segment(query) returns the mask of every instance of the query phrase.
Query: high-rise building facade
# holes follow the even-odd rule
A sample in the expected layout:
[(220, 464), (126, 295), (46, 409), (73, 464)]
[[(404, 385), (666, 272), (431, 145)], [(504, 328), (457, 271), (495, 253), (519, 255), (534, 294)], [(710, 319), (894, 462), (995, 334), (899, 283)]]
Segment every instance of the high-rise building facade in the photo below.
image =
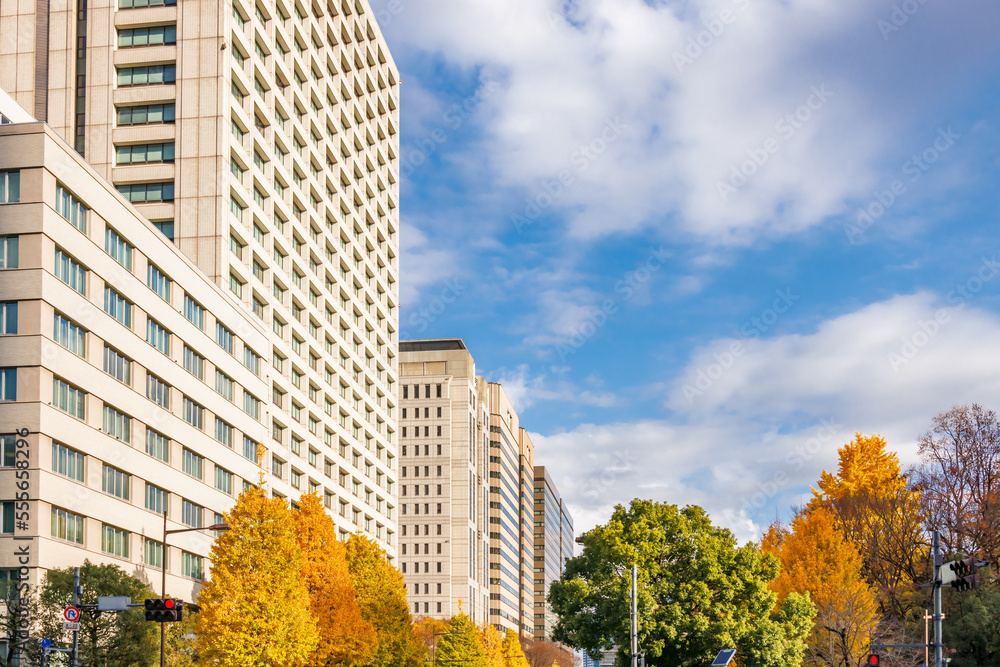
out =
[(557, 620), (547, 598), (551, 583), (562, 576), (566, 560), (574, 555), (574, 538), (572, 517), (546, 467), (534, 466), (534, 588), (535, 592), (534, 607), (534, 639), (542, 641), (551, 641), (552, 632)]
[[(108, 180), (267, 336), (260, 354), (267, 386), (260, 396), (268, 476), (291, 495), (320, 489), (342, 535), (360, 528), (395, 556), (397, 456), (398, 203), (398, 74), (368, 4), (363, 0), (324, 1), (285, 0), (79, 0), (74, 3), (21, 3), (0, 13), (0, 84), (30, 113), (47, 123), (90, 162), (95, 175)], [(67, 196), (85, 202), (87, 193), (67, 188)]]
[(487, 469), (488, 417), (484, 400), (485, 381), (476, 376), (475, 361), (460, 339), (400, 342), (400, 534), (399, 557), (414, 615), (446, 619), (459, 613), (460, 608), (479, 624), (490, 623), (490, 555)]

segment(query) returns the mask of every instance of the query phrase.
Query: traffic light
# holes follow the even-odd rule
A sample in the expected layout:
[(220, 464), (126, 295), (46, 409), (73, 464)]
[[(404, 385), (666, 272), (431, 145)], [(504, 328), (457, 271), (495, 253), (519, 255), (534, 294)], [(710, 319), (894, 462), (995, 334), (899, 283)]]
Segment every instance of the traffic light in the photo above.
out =
[(970, 557), (965, 559), (955, 561), (948, 564), (949, 569), (954, 573), (955, 577), (951, 582), (951, 586), (958, 591), (967, 591), (979, 588), (979, 578), (976, 573), (977, 569), (977, 564), (975, 559)]
[(144, 600), (145, 612), (145, 620), (157, 622), (175, 622), (183, 620), (183, 608), (184, 604), (181, 600), (167, 599), (148, 599)]
[(880, 663), (880, 656), (876, 654), (871, 654), (868, 656), (868, 660), (866, 664), (870, 667), (879, 667)]

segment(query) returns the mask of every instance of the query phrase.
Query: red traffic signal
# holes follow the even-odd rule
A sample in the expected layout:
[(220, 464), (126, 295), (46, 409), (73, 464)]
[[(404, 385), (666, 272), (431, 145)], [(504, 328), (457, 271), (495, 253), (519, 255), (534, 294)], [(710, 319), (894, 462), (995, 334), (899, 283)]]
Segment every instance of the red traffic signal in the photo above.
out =
[(880, 659), (879, 655), (875, 654), (869, 654), (867, 664), (870, 667), (879, 667), (880, 663)]
[(148, 599), (144, 600), (145, 612), (145, 620), (156, 622), (175, 622), (183, 620), (183, 601), (171, 599), (167, 599)]

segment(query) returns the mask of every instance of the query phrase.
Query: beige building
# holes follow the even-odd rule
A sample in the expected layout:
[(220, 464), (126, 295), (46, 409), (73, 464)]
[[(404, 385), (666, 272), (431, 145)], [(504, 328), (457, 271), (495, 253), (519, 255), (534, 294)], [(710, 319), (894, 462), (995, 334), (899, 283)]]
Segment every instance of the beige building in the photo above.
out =
[[(164, 308), (143, 293), (147, 257), (174, 286), (169, 305), (186, 318), (175, 330), (168, 312), (150, 316), (172, 333), (172, 362), (203, 367), (200, 383), (176, 380), (165, 368), (150, 371), (171, 387), (170, 415), (186, 415), (186, 396), (203, 410), (205, 436), (175, 437), (204, 457), (202, 485), (171, 473), (156, 483), (204, 490), (205, 517), (232, 501), (214, 492), (214, 461), (241, 479), (253, 479), (214, 438), (217, 419), (232, 426), (238, 456), (243, 432), (265, 444), (268, 481), (275, 493), (292, 497), (309, 490), (321, 492), (343, 535), (360, 528), (396, 557), (398, 263), (398, 74), (365, 0), (305, 3), (293, 0), (177, 2), (173, 0), (104, 0), (90, 3), (3, 3), (0, 13), (0, 87), (50, 128), (3, 126), (0, 170), (25, 173), (20, 201), (0, 206), (0, 228), (25, 258), (13, 273), (5, 273), (0, 299), (13, 302), (29, 297), (54, 309), (73, 306), (55, 302), (67, 289), (46, 275), (54, 270), (51, 244), (58, 244), (102, 291), (102, 281), (132, 305), (134, 337), (145, 340), (145, 307)], [(110, 343), (133, 364), (133, 394), (108, 381), (103, 358), (103, 337), (70, 310), (66, 318), (85, 330), (87, 367), (64, 379), (87, 396), (82, 422), (100, 427), (104, 400), (132, 419), (131, 448), (147, 430), (145, 372), (149, 348), (140, 354), (108, 333)], [(59, 369), (36, 362), (16, 371), (18, 384), (35, 376), (1, 418), (4, 434), (19, 426), (26, 405), (51, 403), (48, 373)], [(71, 429), (45, 435), (81, 450), (87, 488), (92, 486), (90, 457), (141, 478), (160, 474), (144, 457), (110, 460)], [(85, 546), (41, 553), (38, 567), (48, 567), (107, 557), (93, 538), (88, 505), (73, 505), (84, 524)], [(250, 349), (257, 374), (231, 367), (230, 355), (219, 357), (215, 319), (233, 334), (236, 357)], [(47, 312), (40, 304), (24, 326), (45, 333)], [(106, 260), (127, 245), (133, 259), (131, 272)], [(121, 520), (119, 527), (134, 536), (148, 534), (144, 512), (141, 521)], [(37, 475), (48, 475), (52, 467), (34, 444)], [(35, 136), (34, 153), (14, 150), (23, 134)], [(60, 211), (87, 222), (83, 231), (66, 225)], [(236, 413), (218, 399), (218, 388), (235, 396)], [(246, 423), (243, 396), (252, 396), (253, 423)], [(84, 156), (89, 165), (68, 154), (58, 135)], [(106, 220), (121, 243), (106, 246)], [(103, 293), (84, 296), (104, 313)], [(6, 349), (30, 346), (19, 332)], [(197, 536), (178, 536), (197, 554)], [(182, 472), (183, 450), (168, 465)], [(126, 503), (142, 507), (136, 490)], [(79, 427), (64, 417), (53, 423)], [(63, 219), (57, 231), (46, 220)]]
[(550, 641), (557, 619), (547, 599), (551, 583), (562, 576), (566, 559), (573, 557), (575, 540), (572, 517), (546, 467), (534, 466), (534, 515), (533, 519), (534, 541), (534, 639), (542, 641)]

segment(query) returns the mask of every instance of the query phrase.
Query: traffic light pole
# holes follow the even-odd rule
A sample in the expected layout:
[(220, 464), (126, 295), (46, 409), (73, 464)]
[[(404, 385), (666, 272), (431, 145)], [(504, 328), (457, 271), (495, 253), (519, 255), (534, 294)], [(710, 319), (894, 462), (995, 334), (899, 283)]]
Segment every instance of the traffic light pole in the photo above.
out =
[(933, 596), (934, 612), (933, 616), (934, 634), (934, 667), (943, 667), (943, 646), (942, 623), (942, 590), (941, 573), (942, 557), (940, 541), (940, 534), (938, 530), (933, 530), (933, 571), (934, 581)]
[(630, 645), (631, 667), (638, 667), (638, 639), (637, 641), (638, 629), (637, 594), (637, 565), (633, 563), (631, 570), (631, 598), (630, 621)]
[[(166, 540), (167, 536), (167, 511), (164, 507), (163, 518), (163, 536), (162, 547), (161, 578), (161, 588), (160, 595), (161, 599), (166, 599), (166, 592), (167, 548)], [(160, 622), (160, 667), (165, 667), (165, 623)]]
[[(70, 658), (70, 663), (71, 667), (80, 667), (79, 656), (79, 630), (72, 630), (72, 644)], [(72, 606), (79, 609), (80, 600), (79, 596), (80, 590), (80, 568), (76, 567), (74, 571), (72, 598)]]

